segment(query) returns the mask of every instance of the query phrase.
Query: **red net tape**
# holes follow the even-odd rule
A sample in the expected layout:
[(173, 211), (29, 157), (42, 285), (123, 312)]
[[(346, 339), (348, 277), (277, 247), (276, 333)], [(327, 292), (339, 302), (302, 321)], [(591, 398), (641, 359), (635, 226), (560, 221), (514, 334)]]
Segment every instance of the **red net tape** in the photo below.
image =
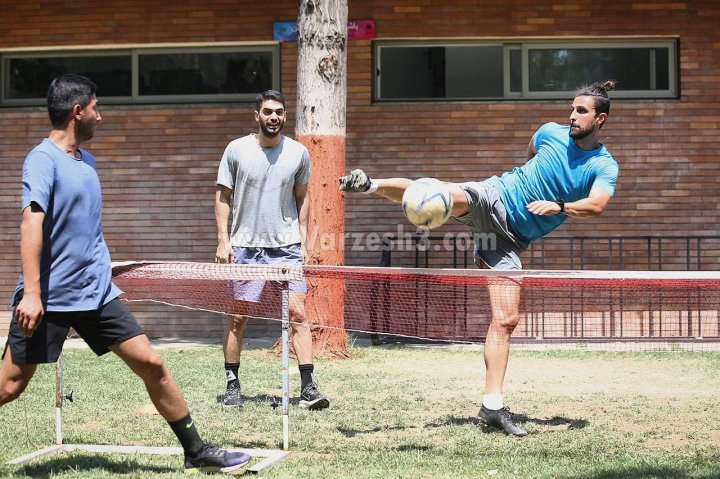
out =
[[(485, 338), (492, 316), (492, 307), (512, 302), (513, 295), (519, 294), (519, 322), (512, 338), (579, 341), (586, 340), (638, 341), (643, 340), (678, 340), (711, 341), (720, 340), (720, 272), (620, 272), (544, 271), (500, 272), (493, 271), (309, 266), (245, 266), (205, 263), (126, 263), (113, 266), (114, 281), (125, 292), (123, 299), (131, 301), (150, 301), (231, 315), (245, 311), (233, 299), (233, 289), (271, 284), (276, 287), (265, 288), (261, 301), (255, 304), (251, 316), (275, 320), (281, 320), (280, 288), (289, 281), (297, 281), (304, 274), (310, 288), (315, 283), (331, 286), (335, 292), (342, 291), (344, 310), (342, 323), (345, 330), (453, 341), (479, 341)], [(319, 324), (312, 318), (317, 327), (336, 327), (328, 324)], [(489, 288), (494, 291), (491, 303)]]

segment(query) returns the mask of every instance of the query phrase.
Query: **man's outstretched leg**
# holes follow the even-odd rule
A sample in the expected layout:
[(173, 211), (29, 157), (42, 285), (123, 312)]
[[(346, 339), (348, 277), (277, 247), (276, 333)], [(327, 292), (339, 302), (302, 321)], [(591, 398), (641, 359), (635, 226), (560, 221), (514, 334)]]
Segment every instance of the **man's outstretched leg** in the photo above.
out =
[(503, 384), (508, 361), (511, 335), (519, 320), (520, 286), (511, 280), (492, 280), (495, 282), (488, 285), (492, 312), (492, 318), (485, 342), (484, 355), (486, 367), (486, 378), (485, 393), (479, 415), (479, 419), (485, 424), (498, 428), (511, 435), (524, 436), (528, 433), (514, 424), (509, 411), (504, 407), (503, 396)]
[(204, 472), (232, 472), (247, 464), (251, 458), (248, 454), (228, 451), (208, 445), (202, 440), (197, 431), (181, 392), (157, 352), (153, 349), (145, 335), (139, 335), (111, 347), (110, 350), (117, 354), (143, 381), (151, 399), (157, 410), (169, 424), (184, 449), (186, 470), (198, 470)]

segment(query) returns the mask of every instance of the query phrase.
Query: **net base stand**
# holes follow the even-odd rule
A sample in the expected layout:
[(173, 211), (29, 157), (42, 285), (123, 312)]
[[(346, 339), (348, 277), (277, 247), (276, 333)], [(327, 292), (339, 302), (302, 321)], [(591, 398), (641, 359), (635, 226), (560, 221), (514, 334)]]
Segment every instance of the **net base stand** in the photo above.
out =
[[(66, 452), (81, 451), (96, 453), (135, 454), (168, 455), (184, 455), (182, 447), (161, 447), (81, 444), (60, 444), (44, 448), (8, 461), (7, 464), (18, 466), (23, 465), (42, 457)], [(289, 451), (266, 449), (238, 449), (234, 448), (227, 450), (247, 453), (254, 458), (262, 458), (262, 460), (248, 468), (246, 472), (257, 473), (266, 468), (284, 461), (290, 455)]]

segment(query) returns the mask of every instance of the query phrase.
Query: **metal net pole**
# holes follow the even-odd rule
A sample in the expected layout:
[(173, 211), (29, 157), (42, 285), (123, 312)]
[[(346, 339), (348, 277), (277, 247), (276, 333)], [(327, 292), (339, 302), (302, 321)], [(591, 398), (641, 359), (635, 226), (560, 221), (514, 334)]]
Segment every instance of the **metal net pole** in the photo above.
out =
[(287, 451), (289, 448), (289, 331), (289, 292), (288, 281), (282, 283), (282, 413), (283, 435), (283, 450)]
[(55, 383), (56, 387), (55, 410), (55, 420), (56, 440), (56, 444), (60, 446), (63, 442), (62, 429), (62, 419), (63, 389), (63, 355), (62, 351), (55, 365)]

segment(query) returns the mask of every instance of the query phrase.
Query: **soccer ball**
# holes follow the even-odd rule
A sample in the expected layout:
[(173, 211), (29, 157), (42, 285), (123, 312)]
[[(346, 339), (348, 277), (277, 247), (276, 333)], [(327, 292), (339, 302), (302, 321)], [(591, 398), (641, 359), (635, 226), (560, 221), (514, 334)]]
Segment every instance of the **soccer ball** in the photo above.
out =
[(431, 229), (439, 227), (447, 221), (451, 214), (453, 205), (452, 196), (448, 185), (434, 178), (420, 178), (412, 183), (405, 191), (402, 198), (402, 210), (407, 219), (416, 226), (422, 226)]

